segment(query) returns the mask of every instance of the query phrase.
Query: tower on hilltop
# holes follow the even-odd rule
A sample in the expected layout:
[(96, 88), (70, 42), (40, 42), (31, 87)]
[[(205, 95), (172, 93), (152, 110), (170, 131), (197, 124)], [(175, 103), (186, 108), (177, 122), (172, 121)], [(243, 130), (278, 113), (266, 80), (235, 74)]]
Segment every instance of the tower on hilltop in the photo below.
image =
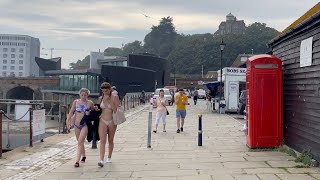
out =
[(246, 29), (246, 24), (245, 26), (244, 20), (237, 20), (237, 18), (233, 15), (230, 12), (226, 17), (226, 21), (224, 21), (220, 23), (219, 28), (214, 34), (215, 35), (233, 34), (242, 34), (244, 33)]

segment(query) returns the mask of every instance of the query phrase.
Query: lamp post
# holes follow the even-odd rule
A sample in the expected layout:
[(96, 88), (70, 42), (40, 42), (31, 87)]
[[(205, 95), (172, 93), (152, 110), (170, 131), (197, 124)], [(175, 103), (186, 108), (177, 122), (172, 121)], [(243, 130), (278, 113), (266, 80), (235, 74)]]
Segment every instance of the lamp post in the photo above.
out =
[(223, 38), (220, 44), (221, 57), (220, 64), (220, 81), (219, 96), (219, 115), (221, 112), (220, 104), (222, 97), (222, 63), (223, 51), (226, 44), (224, 43)]

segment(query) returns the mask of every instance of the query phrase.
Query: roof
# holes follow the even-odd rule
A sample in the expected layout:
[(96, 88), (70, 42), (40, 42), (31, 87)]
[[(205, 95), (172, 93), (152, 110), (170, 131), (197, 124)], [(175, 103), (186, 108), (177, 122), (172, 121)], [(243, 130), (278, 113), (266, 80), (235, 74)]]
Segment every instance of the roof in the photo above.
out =
[(244, 57), (246, 59), (254, 55), (252, 54), (239, 54), (231, 66), (232, 67), (244, 67), (246, 63), (246, 61), (241, 61), (242, 57)]
[(305, 28), (309, 28), (310, 27), (306, 25), (308, 25), (312, 22), (316, 21), (316, 23), (319, 23), (320, 21), (320, 2), (313, 7), (303, 15), (291, 24), (286, 28), (278, 35), (269, 42), (269, 45), (275, 44), (283, 39), (284, 39), (292, 34), (293, 34), (293, 32), (304, 30)]
[(218, 74), (217, 71), (208, 71), (205, 77), (206, 78), (217, 78)]
[(260, 55), (255, 55), (251, 57), (248, 58), (248, 61), (252, 61), (251, 62), (256, 60), (259, 59), (263, 58), (268, 59), (274, 58), (278, 59), (280, 59), (276, 57), (271, 55), (266, 54), (262, 54)]
[(236, 17), (230, 13), (226, 16), (229, 17)]
[(61, 62), (61, 57), (49, 59), (45, 59), (37, 57), (35, 57), (35, 60), (41, 70), (45, 71), (52, 70), (59, 70), (62, 68), (60, 67), (56, 67), (59, 65), (61, 64), (58, 64), (60, 60)]
[(46, 75), (80, 75), (91, 74), (100, 75), (101, 73), (101, 69), (88, 69), (74, 70), (68, 69), (65, 69), (61, 70), (50, 70), (45, 72)]

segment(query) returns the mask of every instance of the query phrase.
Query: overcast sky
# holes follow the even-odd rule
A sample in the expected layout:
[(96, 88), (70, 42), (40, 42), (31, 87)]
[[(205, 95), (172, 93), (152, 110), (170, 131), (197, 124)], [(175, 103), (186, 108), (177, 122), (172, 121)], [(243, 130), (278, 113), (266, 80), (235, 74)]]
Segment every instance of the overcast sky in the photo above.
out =
[[(41, 48), (81, 49), (77, 51), (57, 50), (53, 50), (53, 57), (59, 56), (62, 57), (62, 64), (63, 68), (67, 68), (70, 62), (74, 62), (78, 59), (82, 59), (92, 51), (103, 50), (108, 47), (121, 47), (121, 45), (136, 40), (143, 41), (144, 36), (149, 32), (152, 25), (158, 25), (160, 19), (163, 17), (171, 16), (178, 32), (186, 34), (205, 33), (214, 33), (217, 29), (221, 21), (225, 21), (226, 15), (230, 12), (248, 25), (255, 22), (261, 22), (265, 23), (269, 26), (281, 31), (319, 2), (319, 0), (221, 0), (110, 0), (0, 0), (0, 33), (7, 34), (23, 34), (32, 36), (40, 39)], [(50, 51), (41, 49), (41, 53), (49, 55), (40, 55), (44, 58), (50, 58)]]

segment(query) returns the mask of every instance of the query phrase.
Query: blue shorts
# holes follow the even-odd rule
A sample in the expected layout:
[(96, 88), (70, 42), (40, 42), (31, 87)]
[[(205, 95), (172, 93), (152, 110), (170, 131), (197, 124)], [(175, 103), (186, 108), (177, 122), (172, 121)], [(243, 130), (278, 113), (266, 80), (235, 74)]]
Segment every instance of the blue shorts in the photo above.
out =
[(183, 120), (186, 116), (186, 110), (176, 110), (176, 117), (179, 118), (181, 117)]

